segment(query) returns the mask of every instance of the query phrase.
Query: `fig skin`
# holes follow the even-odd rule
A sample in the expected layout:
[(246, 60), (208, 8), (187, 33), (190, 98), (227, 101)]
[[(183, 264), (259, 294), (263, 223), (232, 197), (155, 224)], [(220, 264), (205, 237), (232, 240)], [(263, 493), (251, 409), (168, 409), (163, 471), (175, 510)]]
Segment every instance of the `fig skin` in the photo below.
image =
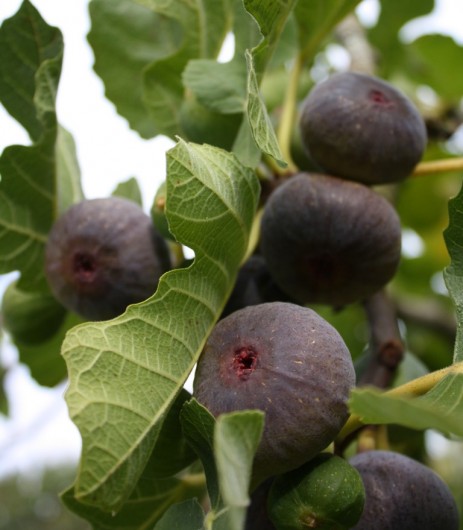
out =
[(276, 530), (276, 528), (268, 516), (267, 504), (269, 491), (274, 479), (271, 477), (258, 486), (253, 492), (250, 499), (250, 503), (247, 510), (244, 530)]
[(255, 456), (253, 472), (253, 484), (257, 485), (268, 477), (296, 468), (312, 458), (332, 442), (348, 418), (347, 398), (355, 382), (355, 374), (350, 354), (342, 338), (334, 328), (311, 309), (284, 302), (270, 302), (240, 309), (217, 323), (208, 339), (198, 362), (193, 385), (193, 396), (215, 416), (236, 410), (257, 409), (265, 411), (265, 425), (261, 441)]
[(51, 230), (47, 242), (45, 256), (45, 272), (50, 287), (55, 297), (68, 309), (89, 320), (106, 320), (122, 314), (128, 305), (143, 301), (154, 293), (161, 275), (170, 268), (169, 252), (164, 240), (155, 229), (149, 216), (136, 204), (131, 201), (117, 197), (109, 197), (82, 201), (72, 206), (56, 221)]
[(258, 254), (254, 254), (243, 264), (238, 273), (236, 281), (232, 292), (222, 313), (221, 318), (227, 316), (233, 312), (248, 306), (269, 302), (279, 301), (290, 302), (295, 302), (279, 288), (274, 281), (269, 271), (264, 258)]
[(281, 289), (299, 303), (319, 303), (339, 307), (365, 299), (386, 285), (396, 272), (400, 260), (401, 244), (401, 228), (400, 221), (393, 207), (381, 196), (365, 185), (321, 174), (301, 173), (289, 179), (273, 192), (266, 204), (261, 224), (261, 250), (274, 280)]
[(404, 455), (388, 451), (370, 451), (356, 455), (350, 459), (350, 463), (359, 471), (365, 487), (366, 497), (364, 511), (354, 530), (395, 530), (399, 529), (416, 530), (434, 530), (438, 529), (453, 530), (459, 530), (459, 516), (455, 501), (447, 485), (432, 469)]
[(353, 72), (347, 72), (334, 75), (314, 87), (302, 104), (300, 123), (302, 142), (311, 159), (317, 163), (325, 172), (348, 179), (370, 184), (383, 184), (400, 181), (412, 173), (415, 166), (421, 159), (427, 143), (427, 134), (424, 120), (410, 99), (390, 84), (378, 78)]

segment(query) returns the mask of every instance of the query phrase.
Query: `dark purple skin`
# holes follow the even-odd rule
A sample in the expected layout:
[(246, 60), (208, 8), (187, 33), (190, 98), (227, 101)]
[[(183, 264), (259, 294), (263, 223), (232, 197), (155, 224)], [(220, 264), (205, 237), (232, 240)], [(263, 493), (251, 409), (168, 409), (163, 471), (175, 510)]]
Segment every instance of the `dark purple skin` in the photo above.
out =
[(265, 411), (265, 428), (254, 461), (253, 480), (256, 485), (270, 476), (296, 468), (312, 458), (332, 442), (348, 418), (347, 400), (350, 390), (355, 385), (355, 375), (350, 354), (342, 338), (334, 328), (311, 309), (284, 302), (271, 302), (241, 309), (218, 322), (208, 339), (198, 363), (194, 381), (194, 397), (214, 415), (237, 410), (258, 409)]
[(302, 142), (311, 159), (319, 165), (322, 170), (334, 175), (368, 184), (383, 184), (402, 180), (408, 176), (422, 157), (427, 141), (427, 134), (424, 120), (411, 100), (390, 84), (378, 78), (353, 72), (334, 74), (325, 81), (315, 86), (302, 104), (300, 123)]
[(222, 318), (237, 310), (251, 305), (255, 305), (267, 302), (280, 301), (294, 302), (275, 283), (268, 269), (265, 259), (261, 255), (255, 254), (248, 259), (239, 270), (236, 282), (232, 292), (222, 313), (221, 318)]
[(49, 235), (46, 247), (45, 270), (48, 282), (55, 297), (68, 309), (89, 320), (105, 320), (121, 315), (129, 304), (140, 302), (152, 295), (156, 289), (159, 278), (170, 266), (169, 252), (165, 242), (152, 225), (151, 218), (136, 204), (128, 200), (114, 197), (86, 200), (72, 206), (55, 222)]
[(279, 287), (298, 303), (319, 303), (340, 307), (363, 300), (385, 286), (396, 272), (399, 263), (401, 250), (401, 225), (397, 214), (388, 201), (365, 185), (325, 175), (302, 173), (289, 179), (273, 192), (266, 204), (261, 225), (261, 250), (271, 274)]
[(349, 462), (358, 470), (364, 483), (366, 495), (364, 511), (359, 521), (353, 530), (439, 530), (459, 530), (459, 516), (455, 501), (448, 487), (438, 475), (428, 467), (404, 455), (387, 451), (370, 451), (356, 455)]
[(246, 514), (245, 526), (244, 530), (276, 530), (276, 528), (269, 518), (267, 511), (267, 500), (270, 488), (273, 482), (273, 478), (270, 478), (265, 481), (252, 493), (249, 505)]

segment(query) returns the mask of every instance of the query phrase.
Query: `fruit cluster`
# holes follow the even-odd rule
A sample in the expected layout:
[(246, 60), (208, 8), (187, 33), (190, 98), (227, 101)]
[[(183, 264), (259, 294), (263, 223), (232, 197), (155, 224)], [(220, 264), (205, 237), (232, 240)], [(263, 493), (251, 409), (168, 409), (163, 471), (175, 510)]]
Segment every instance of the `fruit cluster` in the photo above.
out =
[[(236, 284), (220, 320), (208, 338), (198, 362), (194, 382), (194, 397), (215, 416), (235, 410), (259, 409), (265, 412), (264, 432), (254, 460), (252, 482), (254, 492), (246, 523), (249, 530), (315, 528), (404, 529), (458, 528), (458, 516), (455, 503), (446, 485), (429, 469), (407, 457), (387, 452), (371, 451), (347, 460), (323, 451), (334, 441), (348, 418), (347, 400), (356, 378), (351, 354), (337, 330), (305, 304), (325, 304), (337, 308), (365, 300), (383, 288), (395, 275), (401, 255), (401, 222), (393, 206), (369, 185), (394, 183), (408, 176), (423, 154), (427, 135), (421, 115), (402, 93), (380, 79), (353, 73), (335, 75), (314, 88), (303, 103), (300, 120), (301, 136), (308, 155), (318, 167), (317, 173), (298, 173), (280, 181), (265, 203), (259, 249), (240, 270)], [(56, 221), (47, 241), (45, 270), (50, 289), (61, 305), (91, 321), (118, 317), (128, 305), (143, 301), (155, 292), (160, 276), (172, 267), (168, 246), (162, 235), (169, 235), (166, 226), (159, 232), (141, 208), (126, 199), (112, 198), (87, 200), (73, 206)], [(419, 496), (412, 497), (419, 486)]]
[(408, 98), (386, 82), (376, 78), (349, 72), (335, 75), (314, 88), (303, 103), (300, 122), (302, 142), (319, 172), (293, 174), (276, 187), (266, 202), (261, 224), (260, 251), (242, 268), (228, 307), (207, 341), (197, 366), (193, 395), (215, 415), (234, 410), (255, 409), (265, 410), (265, 425), (262, 440), (256, 454), (253, 471), (254, 492), (246, 524), (247, 530), (293, 530), (306, 528), (407, 529), (459, 528), (456, 504), (444, 482), (428, 468), (407, 457), (392, 452), (368, 451), (348, 461), (323, 452), (336, 437), (347, 418), (347, 398), (356, 381), (351, 356), (338, 332), (304, 304), (326, 304), (336, 308), (365, 300), (383, 288), (395, 275), (401, 255), (401, 224), (394, 207), (370, 185), (392, 183), (404, 179), (421, 159), (426, 143), (426, 130), (420, 114)]

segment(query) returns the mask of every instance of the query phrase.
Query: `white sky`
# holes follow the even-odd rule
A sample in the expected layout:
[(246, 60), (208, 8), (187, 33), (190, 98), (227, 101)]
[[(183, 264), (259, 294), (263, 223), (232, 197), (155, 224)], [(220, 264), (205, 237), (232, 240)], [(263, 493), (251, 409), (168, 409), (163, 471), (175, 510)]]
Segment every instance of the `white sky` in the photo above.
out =
[[(59, 89), (57, 109), (60, 122), (72, 133), (77, 143), (78, 158), (81, 167), (84, 192), (88, 198), (108, 196), (118, 183), (132, 176), (138, 177), (145, 199), (144, 207), (147, 211), (158, 185), (165, 177), (165, 151), (174, 144), (163, 136), (146, 142), (128, 128), (126, 121), (115, 113), (114, 106), (104, 98), (103, 84), (92, 70), (92, 52), (85, 39), (90, 25), (87, 10), (88, 0), (32, 0), (47, 22), (61, 29), (65, 42), (64, 66)], [(67, 410), (63, 399), (64, 385), (52, 390), (41, 388), (29, 377), (26, 367), (15, 366), (7, 380), (7, 389), (11, 402), (11, 419), (0, 419), (0, 476), (16, 471), (27, 472), (33, 467), (77, 460), (80, 448), (80, 439), (76, 428), (67, 417)], [(463, 2), (456, 0), (440, 0), (433, 21), (425, 20), (426, 26), (436, 31), (452, 34), (463, 43)], [(17, 143), (28, 144), (29, 140), (23, 130), (0, 106), (0, 152), (8, 145)], [(0, 22), (14, 14), (20, 5), (20, 0), (0, 0)], [(365, 16), (374, 19), (378, 5), (376, 0), (366, 0), (361, 9)], [(15, 362), (16, 354), (11, 345), (5, 345), (2, 359), (9, 364)], [(422, 32), (422, 24), (414, 23), (407, 28), (407, 38), (414, 38)], [(0, 293), (10, 280), (9, 276), (0, 276)]]

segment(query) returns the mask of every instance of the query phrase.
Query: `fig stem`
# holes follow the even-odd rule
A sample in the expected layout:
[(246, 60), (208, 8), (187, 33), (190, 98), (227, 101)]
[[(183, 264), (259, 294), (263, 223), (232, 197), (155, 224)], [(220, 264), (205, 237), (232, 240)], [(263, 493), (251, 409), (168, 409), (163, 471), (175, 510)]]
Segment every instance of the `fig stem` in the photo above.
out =
[(288, 165), (285, 169), (285, 174), (297, 172), (298, 169), (292, 158), (290, 150), (293, 127), (296, 110), (298, 86), (304, 62), (301, 54), (297, 54), (291, 72), (283, 104), (281, 119), (278, 127), (277, 136), (278, 142), (284, 159)]
[(419, 163), (415, 168), (411, 176), (418, 176), (436, 173), (448, 172), (453, 171), (463, 171), (463, 157), (456, 158), (446, 159), (441, 160), (429, 161)]
[(397, 369), (403, 358), (404, 352), (404, 346), (401, 338), (397, 320), (395, 305), (389, 297), (384, 289), (382, 289), (368, 298), (364, 304), (365, 311), (368, 319), (370, 331), (370, 351), (368, 364), (358, 383), (358, 386), (369, 385), (373, 385), (380, 388), (387, 388), (391, 385)]
[[(403, 384), (398, 387), (388, 390), (384, 394), (388, 396), (411, 397), (418, 397), (428, 392), (447, 375), (456, 374), (463, 374), (463, 360), (442, 369), (430, 373)], [(347, 445), (354, 433), (365, 425), (357, 414), (351, 414), (335, 441), (337, 449), (336, 454), (342, 453), (343, 448)]]

